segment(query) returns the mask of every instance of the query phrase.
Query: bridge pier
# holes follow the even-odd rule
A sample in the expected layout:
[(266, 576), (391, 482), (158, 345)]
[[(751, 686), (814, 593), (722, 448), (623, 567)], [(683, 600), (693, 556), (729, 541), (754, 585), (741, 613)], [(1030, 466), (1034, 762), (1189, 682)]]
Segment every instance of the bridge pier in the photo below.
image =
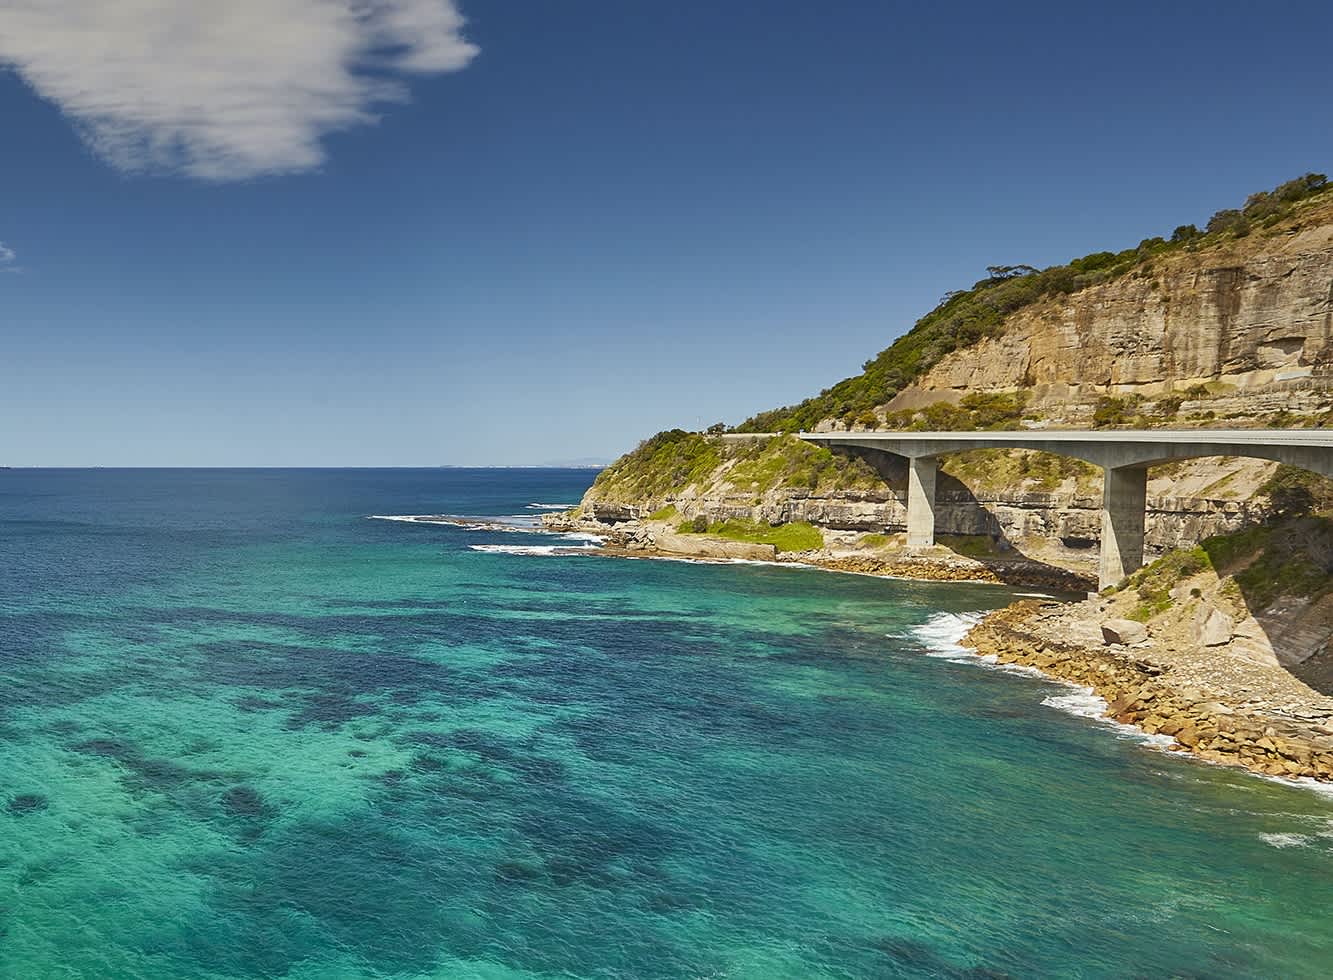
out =
[(1118, 467), (1106, 466), (1104, 470), (1099, 575), (1099, 590), (1118, 584), (1143, 565), (1146, 506), (1147, 467)]
[(907, 528), (907, 547), (912, 550), (933, 547), (935, 538), (935, 492), (938, 463), (935, 457), (914, 457), (908, 459)]
[[(1172, 461), (1211, 456), (1239, 456), (1272, 460), (1333, 477), (1333, 429), (1319, 429), (1061, 430), (970, 431), (964, 432), (901, 431), (800, 433), (800, 438), (815, 444), (894, 456), (908, 461), (907, 542), (910, 548), (930, 547), (934, 542), (936, 462), (939, 455), (988, 448), (1037, 450), (1080, 459), (1104, 469), (1099, 580), (1101, 588), (1117, 585), (1143, 565), (1147, 467)], [(722, 439), (772, 438), (738, 433)]]

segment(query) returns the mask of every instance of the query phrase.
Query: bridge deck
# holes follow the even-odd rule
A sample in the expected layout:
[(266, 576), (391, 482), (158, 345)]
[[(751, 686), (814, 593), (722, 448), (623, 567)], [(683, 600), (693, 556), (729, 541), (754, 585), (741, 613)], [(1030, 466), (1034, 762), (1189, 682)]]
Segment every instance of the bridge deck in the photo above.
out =
[[(1142, 564), (1148, 466), (1172, 460), (1211, 456), (1234, 456), (1270, 459), (1333, 477), (1333, 429), (1245, 429), (1045, 430), (946, 432), (803, 432), (798, 435), (806, 441), (856, 452), (882, 452), (904, 457), (909, 461), (906, 523), (908, 548), (928, 547), (934, 542), (934, 515), (937, 456), (985, 448), (1008, 448), (1044, 451), (1085, 460), (1104, 469), (1100, 581), (1103, 587), (1118, 583)], [(734, 434), (723, 438), (733, 441), (756, 439), (764, 436)]]
[(1066, 430), (1044, 429), (986, 431), (911, 431), (825, 432), (801, 432), (798, 437), (813, 442), (868, 441), (901, 441), (908, 443), (939, 441), (975, 442), (1009, 446), (1031, 443), (1033, 449), (1052, 442), (1111, 444), (1131, 442), (1169, 444), (1224, 443), (1247, 446), (1276, 444), (1333, 448), (1333, 429), (1219, 429), (1194, 428), (1188, 429), (1100, 430)]

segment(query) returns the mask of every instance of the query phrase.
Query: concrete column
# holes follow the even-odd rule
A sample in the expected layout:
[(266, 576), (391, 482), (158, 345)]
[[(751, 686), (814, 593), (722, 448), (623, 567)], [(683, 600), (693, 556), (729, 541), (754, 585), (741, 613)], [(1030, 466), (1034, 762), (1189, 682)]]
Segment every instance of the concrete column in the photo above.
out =
[(909, 549), (928, 548), (934, 545), (935, 521), (935, 491), (937, 471), (937, 460), (933, 457), (909, 458), (907, 509), (907, 545)]
[(1106, 468), (1104, 472), (1099, 588), (1103, 589), (1120, 583), (1143, 565), (1147, 472), (1146, 467)]

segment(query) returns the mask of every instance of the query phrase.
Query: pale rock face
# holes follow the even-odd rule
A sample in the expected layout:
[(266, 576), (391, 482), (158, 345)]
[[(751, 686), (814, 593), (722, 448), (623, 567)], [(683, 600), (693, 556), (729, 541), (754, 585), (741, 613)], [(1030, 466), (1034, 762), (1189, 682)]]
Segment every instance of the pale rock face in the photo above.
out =
[[(830, 530), (895, 534), (906, 529), (905, 489), (886, 486), (882, 492), (847, 492), (824, 495), (796, 490), (766, 493), (756, 505), (753, 494), (715, 490), (707, 494), (653, 499), (638, 506), (602, 501), (591, 494), (585, 504), (591, 516), (607, 524), (645, 517), (664, 504), (674, 504), (684, 519), (703, 514), (710, 522), (736, 518), (752, 519), (773, 525), (802, 520)], [(1005, 491), (952, 493), (940, 490), (937, 500), (936, 529), (939, 534), (996, 536), (1020, 547), (1025, 540), (1034, 537), (1058, 541), (1094, 556), (1101, 526), (1100, 497), (1067, 492), (1040, 492)], [(1149, 497), (1145, 542), (1150, 556), (1215, 534), (1229, 533), (1254, 522), (1265, 512), (1258, 505), (1200, 497)]]
[(1143, 625), (1132, 620), (1122, 619), (1111, 619), (1102, 623), (1100, 627), (1105, 644), (1118, 644), (1127, 646), (1139, 643), (1148, 639), (1147, 630)]
[(1211, 604), (1201, 604), (1197, 612), (1194, 623), (1194, 636), (1195, 642), (1204, 646), (1220, 646), (1230, 642), (1234, 634), (1235, 624), (1233, 618)]
[(1035, 389), (1036, 403), (1062, 406), (1111, 391), (1155, 394), (1209, 380), (1224, 381), (1242, 389), (1295, 386), (1333, 378), (1333, 223), (1325, 222), (1276, 237), (1249, 236), (1223, 250), (1172, 255), (1156, 262), (1152, 272), (1129, 276), (1064, 297), (1045, 301), (1010, 316), (1005, 334), (947, 356), (918, 383), (895, 398), (888, 408), (915, 407), (975, 390)]

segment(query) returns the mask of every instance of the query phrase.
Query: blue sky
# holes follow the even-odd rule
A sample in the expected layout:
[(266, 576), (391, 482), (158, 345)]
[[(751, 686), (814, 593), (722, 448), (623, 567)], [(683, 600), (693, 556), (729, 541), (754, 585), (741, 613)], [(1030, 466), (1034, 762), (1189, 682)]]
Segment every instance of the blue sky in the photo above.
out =
[(525, 463), (617, 454), (658, 429), (729, 420), (797, 400), (857, 370), (948, 291), (981, 278), (988, 263), (1052, 264), (1096, 249), (1128, 247), (1305, 171), (1333, 168), (1327, 70), (1333, 6), (1310, 4), (946, 4), (489, 0), (371, 0), (354, 16), (345, 0), (236, 0), (231, 6), (171, 0), (0, 0), (0, 270), (0, 462), (15, 465), (403, 465)]

